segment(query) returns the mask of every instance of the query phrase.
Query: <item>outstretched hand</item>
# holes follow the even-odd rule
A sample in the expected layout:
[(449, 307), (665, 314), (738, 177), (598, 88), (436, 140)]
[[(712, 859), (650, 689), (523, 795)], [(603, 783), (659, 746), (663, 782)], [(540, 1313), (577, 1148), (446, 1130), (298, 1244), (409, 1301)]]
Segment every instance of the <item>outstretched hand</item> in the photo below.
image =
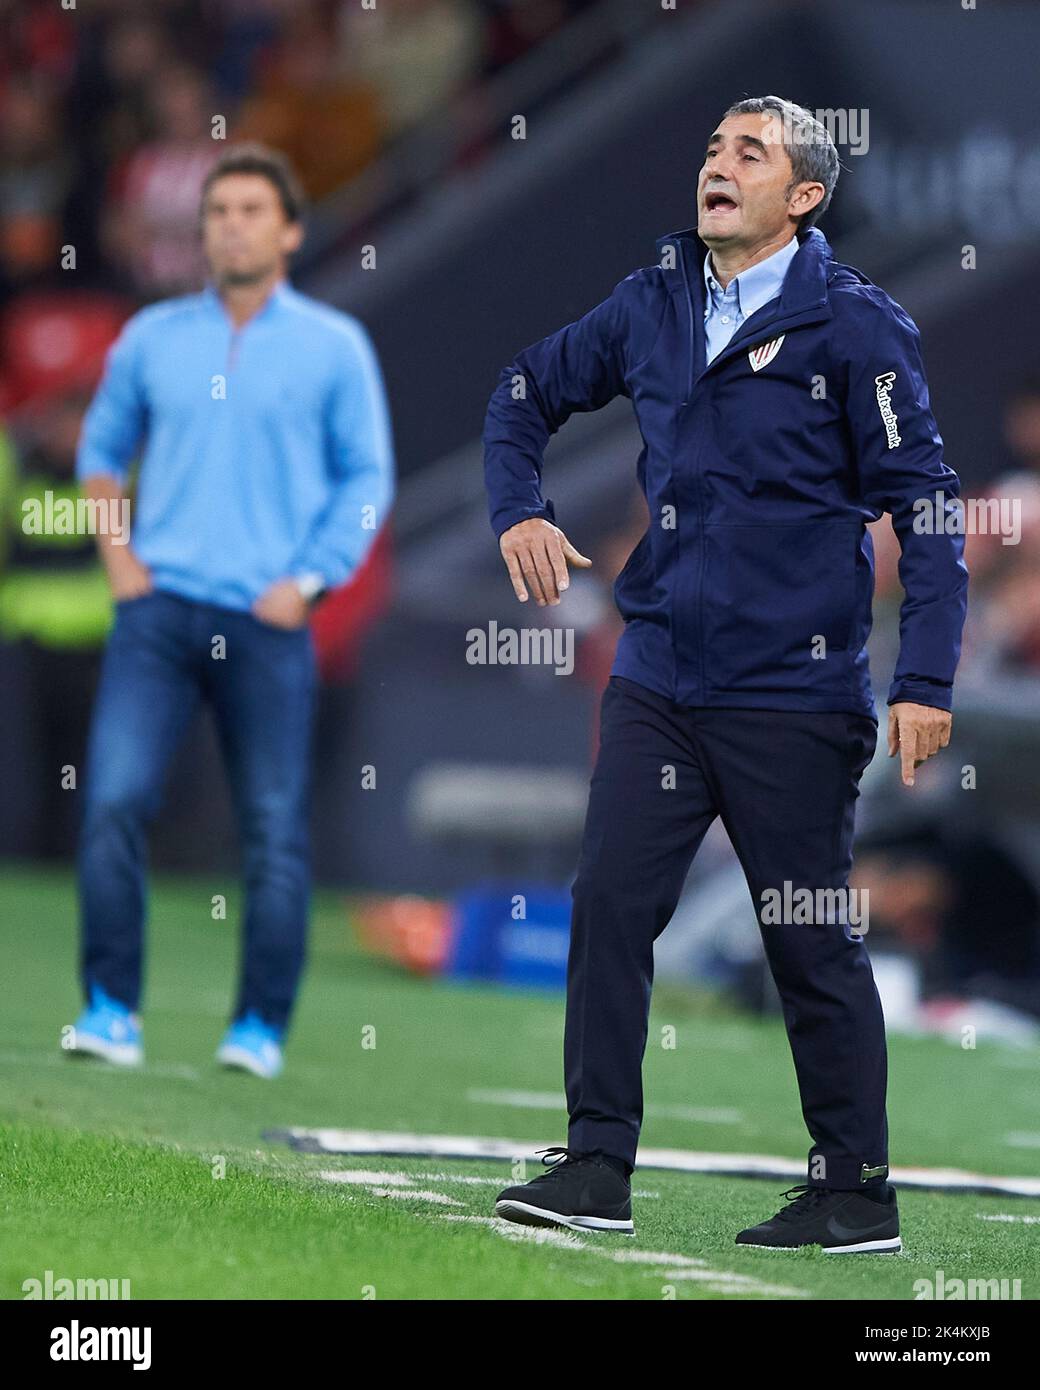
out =
[(517, 597), (522, 602), (527, 602), (529, 589), (539, 606), (559, 604), (561, 592), (569, 586), (568, 563), (580, 568), (590, 568), (593, 562), (574, 548), (560, 529), (544, 518), (530, 518), (506, 530), (500, 538), (500, 548)]
[(903, 785), (914, 786), (914, 769), (949, 744), (953, 716), (947, 711), (910, 702), (899, 702), (890, 706), (888, 734), (888, 755), (893, 758), (899, 752), (901, 759), (901, 774)]

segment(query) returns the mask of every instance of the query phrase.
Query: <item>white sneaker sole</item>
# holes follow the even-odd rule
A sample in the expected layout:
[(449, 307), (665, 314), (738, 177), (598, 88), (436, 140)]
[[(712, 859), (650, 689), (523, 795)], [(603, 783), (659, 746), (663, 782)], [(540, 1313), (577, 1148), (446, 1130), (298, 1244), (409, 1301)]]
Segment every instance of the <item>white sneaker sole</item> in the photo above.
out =
[(552, 1211), (514, 1200), (496, 1201), (495, 1215), (522, 1224), (540, 1226), (559, 1226), (571, 1229), (595, 1231), (611, 1231), (634, 1235), (634, 1226), (631, 1220), (620, 1220), (586, 1216), (567, 1217)]
[(132, 1068), (142, 1066), (144, 1059), (143, 1049), (140, 1044), (128, 1043), (114, 1043), (95, 1035), (76, 1033), (75, 1046), (65, 1049), (71, 1055), (92, 1056), (121, 1067)]
[[(888, 1239), (863, 1242), (855, 1244), (829, 1247), (820, 1247), (824, 1254), (851, 1254), (860, 1253), (899, 1254), (902, 1249), (901, 1239), (897, 1237)], [(737, 1242), (738, 1248), (761, 1250), (775, 1252), (794, 1252), (805, 1249), (815, 1248), (815, 1243), (792, 1247), (787, 1247)]]
[(217, 1062), (226, 1067), (233, 1069), (244, 1070), (262, 1079), (272, 1079), (279, 1074), (280, 1068), (273, 1070), (265, 1067), (251, 1052), (233, 1045), (221, 1047), (216, 1055)]
[(880, 1240), (870, 1241), (844, 1246), (822, 1247), (824, 1254), (870, 1253), (900, 1253), (902, 1249), (901, 1239), (898, 1237)]

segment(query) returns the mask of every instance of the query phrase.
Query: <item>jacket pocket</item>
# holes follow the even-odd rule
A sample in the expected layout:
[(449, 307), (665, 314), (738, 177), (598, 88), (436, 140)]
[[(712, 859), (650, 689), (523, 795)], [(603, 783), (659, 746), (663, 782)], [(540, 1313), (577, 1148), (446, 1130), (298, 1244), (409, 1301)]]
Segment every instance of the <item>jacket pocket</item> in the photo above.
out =
[(702, 630), (707, 687), (716, 691), (807, 691), (838, 690), (846, 684), (847, 664), (844, 658), (855, 618), (855, 559), (860, 523), (818, 521), (791, 525), (710, 526), (705, 529), (705, 563), (702, 596)]

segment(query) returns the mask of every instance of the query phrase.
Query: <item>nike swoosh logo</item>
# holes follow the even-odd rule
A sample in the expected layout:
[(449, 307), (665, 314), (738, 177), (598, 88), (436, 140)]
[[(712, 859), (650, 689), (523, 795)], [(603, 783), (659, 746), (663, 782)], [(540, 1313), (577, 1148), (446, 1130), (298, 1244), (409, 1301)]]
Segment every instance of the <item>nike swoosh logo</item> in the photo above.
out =
[(836, 1238), (842, 1240), (867, 1239), (873, 1235), (883, 1233), (891, 1223), (887, 1220), (869, 1227), (848, 1228), (833, 1217), (828, 1219), (827, 1224), (828, 1232)]

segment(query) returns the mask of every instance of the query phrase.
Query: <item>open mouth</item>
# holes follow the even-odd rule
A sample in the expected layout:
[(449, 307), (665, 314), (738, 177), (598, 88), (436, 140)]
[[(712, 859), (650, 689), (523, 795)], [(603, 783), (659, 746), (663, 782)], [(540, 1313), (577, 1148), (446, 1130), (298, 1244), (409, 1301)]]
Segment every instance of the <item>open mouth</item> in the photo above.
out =
[(706, 195), (704, 204), (706, 212), (724, 212), (736, 210), (737, 205), (735, 201), (730, 195), (720, 192), (710, 192)]

